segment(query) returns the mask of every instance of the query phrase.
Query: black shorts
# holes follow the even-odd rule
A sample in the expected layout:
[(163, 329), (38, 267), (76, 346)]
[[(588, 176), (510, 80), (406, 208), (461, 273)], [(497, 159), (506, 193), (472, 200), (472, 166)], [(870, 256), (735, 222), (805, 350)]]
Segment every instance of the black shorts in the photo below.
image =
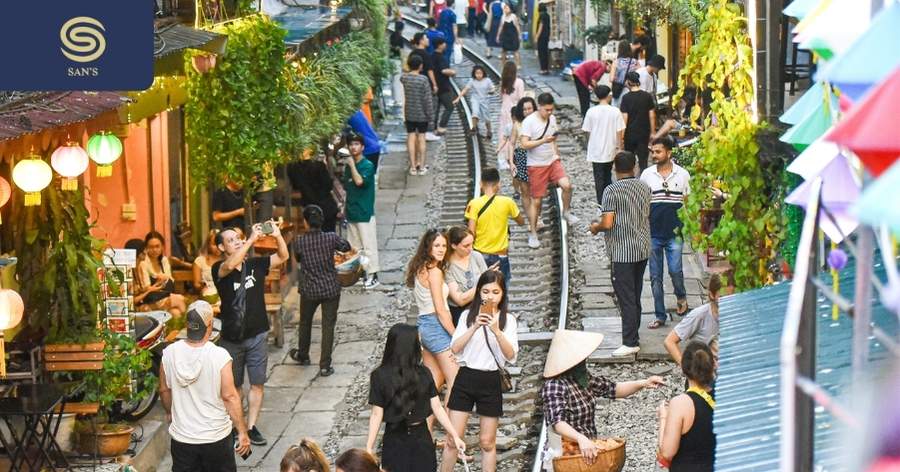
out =
[(415, 132), (420, 133), (426, 133), (428, 129), (428, 124), (429, 123), (425, 122), (405, 121), (406, 131), (409, 133)]
[(503, 413), (501, 383), (499, 371), (481, 371), (462, 366), (459, 370), (453, 385), (447, 407), (452, 411), (473, 412), (473, 406), (478, 414), (485, 417), (501, 417)]

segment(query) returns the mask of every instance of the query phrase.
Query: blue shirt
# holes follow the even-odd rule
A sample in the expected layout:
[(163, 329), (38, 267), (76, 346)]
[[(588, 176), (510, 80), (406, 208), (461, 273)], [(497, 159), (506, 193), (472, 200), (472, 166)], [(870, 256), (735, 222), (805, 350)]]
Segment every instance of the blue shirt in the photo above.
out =
[(364, 141), (364, 155), (376, 154), (381, 152), (381, 148), (379, 138), (365, 115), (362, 111), (358, 111), (348, 119), (348, 125), (352, 128), (354, 132), (362, 137)]
[(446, 40), (445, 34), (443, 32), (436, 29), (432, 29), (428, 28), (425, 32), (428, 38), (429, 42), (428, 46), (426, 50), (429, 54), (433, 54), (434, 50), (434, 43), (435, 39), (440, 38)]
[(456, 26), (457, 21), (457, 17), (452, 8), (445, 8), (441, 13), (437, 27), (444, 35), (449, 47), (454, 42), (455, 38), (453, 31), (453, 27)]

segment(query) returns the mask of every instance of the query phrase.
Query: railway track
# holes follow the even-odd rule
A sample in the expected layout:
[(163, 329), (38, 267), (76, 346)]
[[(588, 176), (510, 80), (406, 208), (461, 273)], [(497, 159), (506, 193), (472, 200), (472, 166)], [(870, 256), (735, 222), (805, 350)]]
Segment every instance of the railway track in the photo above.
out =
[[(498, 433), (498, 471), (539, 471), (541, 466), (540, 454), (535, 453), (543, 450), (546, 432), (538, 402), (550, 331), (555, 328), (566, 328), (569, 305), (569, 265), (566, 222), (559, 216), (562, 203), (561, 190), (554, 189), (543, 212), (544, 229), (539, 230), (540, 248), (535, 250), (527, 246), (528, 231), (525, 227), (512, 224), (509, 254), (511, 266), (510, 309), (519, 319), (520, 351), (516, 365), (510, 369), (516, 385), (515, 391), (504, 395), (504, 412)], [(445, 139), (444, 189), (440, 220), (442, 226), (463, 224), (466, 202), (480, 194), (479, 184), (482, 167), (497, 165), (491, 162), (496, 154), (492, 143), (474, 133), (466, 134), (471, 128), (471, 113), (465, 100), (461, 100), (449, 124)], [(464, 47), (464, 62), (455, 66), (457, 77), (451, 81), (457, 94), (475, 64), (481, 65), (499, 88), (500, 74), (492, 64), (476, 52)], [(426, 24), (405, 15), (407, 40), (416, 31), (424, 30)], [(471, 417), (466, 434), (471, 448), (477, 448), (477, 418)], [(501, 172), (503, 179), (503, 194), (513, 195), (509, 172)], [(499, 95), (493, 95), (491, 110), (499, 110)], [(477, 458), (469, 467), (477, 470), (481, 464)]]

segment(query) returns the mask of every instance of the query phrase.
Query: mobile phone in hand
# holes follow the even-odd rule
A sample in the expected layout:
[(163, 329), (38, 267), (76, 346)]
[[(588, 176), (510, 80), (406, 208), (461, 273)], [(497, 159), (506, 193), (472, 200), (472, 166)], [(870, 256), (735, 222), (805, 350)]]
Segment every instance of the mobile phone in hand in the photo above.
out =
[[(249, 456), (252, 455), (252, 448), (250, 448), (246, 454), (242, 454), (240, 455), (242, 459), (246, 461)], [(234, 448), (236, 452), (239, 447), (239, 444), (236, 439), (234, 443)]]

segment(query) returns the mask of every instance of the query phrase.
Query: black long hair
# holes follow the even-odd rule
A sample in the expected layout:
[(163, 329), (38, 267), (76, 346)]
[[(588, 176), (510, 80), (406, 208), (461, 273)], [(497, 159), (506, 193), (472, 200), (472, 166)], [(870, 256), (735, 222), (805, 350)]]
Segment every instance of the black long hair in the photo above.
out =
[(384, 371), (388, 376), (389, 380), (386, 384), (385, 398), (392, 398), (394, 403), (399, 406), (401, 412), (407, 415), (411, 412), (422, 387), (419, 383), (419, 371), (422, 360), (421, 348), (416, 327), (405, 323), (397, 323), (388, 331), (383, 357), (379, 369)]
[(501, 288), (502, 294), (500, 302), (498, 306), (499, 310), (499, 326), (502, 331), (505, 328), (507, 320), (508, 304), (508, 292), (502, 272), (495, 270), (486, 270), (479, 278), (476, 287), (474, 297), (468, 308), (468, 315), (466, 321), (468, 327), (473, 325), (482, 305), (481, 290), (484, 285), (495, 283)]

